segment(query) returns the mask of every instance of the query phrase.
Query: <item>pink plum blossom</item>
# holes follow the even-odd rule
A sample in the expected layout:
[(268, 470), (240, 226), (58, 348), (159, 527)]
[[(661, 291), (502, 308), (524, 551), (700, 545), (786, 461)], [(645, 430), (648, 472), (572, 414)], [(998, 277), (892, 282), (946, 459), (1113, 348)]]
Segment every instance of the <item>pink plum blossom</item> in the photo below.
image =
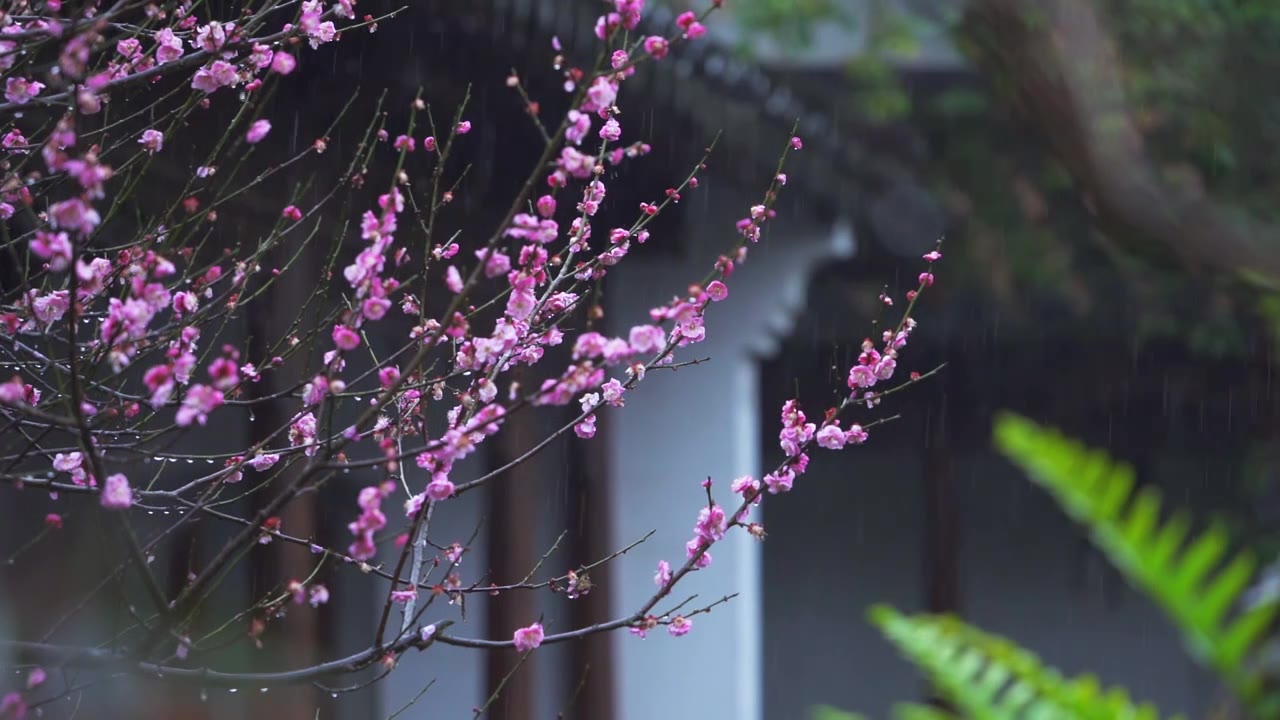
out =
[(452, 496), (455, 491), (455, 486), (448, 478), (442, 475), (436, 475), (426, 487), (426, 493), (429, 498), (434, 501), (442, 501)]
[(516, 630), (513, 636), (513, 642), (516, 649), (521, 652), (529, 652), (539, 647), (544, 639), (544, 630), (542, 624), (535, 622), (529, 626)]
[(850, 426), (850, 428), (845, 435), (846, 437), (846, 441), (855, 444), (862, 444), (868, 439), (868, 433), (863, 429), (861, 425), (855, 424)]
[(199, 301), (195, 294), (188, 291), (181, 291), (173, 295), (172, 304), (173, 313), (178, 317), (195, 312), (199, 306)]
[(788, 469), (775, 472), (764, 475), (763, 481), (770, 494), (776, 494), (788, 492), (792, 489), (795, 477), (794, 473)]
[(256, 144), (262, 141), (267, 135), (272, 127), (270, 121), (266, 119), (260, 119), (253, 122), (246, 133), (246, 141), (250, 144)]
[(456, 294), (461, 292), (463, 288), (463, 283), (461, 275), (456, 266), (451, 265), (447, 267), (445, 279), (446, 285), (450, 291)]
[(194, 46), (211, 53), (218, 51), (226, 43), (227, 37), (224, 27), (220, 22), (211, 22), (198, 29), (194, 43)]
[(196, 384), (189, 389), (175, 417), (176, 424), (183, 427), (188, 426), (194, 422), (204, 426), (207, 422), (208, 414), (223, 404), (224, 396), (222, 392), (211, 386)]
[(344, 325), (335, 325), (332, 331), (332, 339), (336, 347), (343, 351), (350, 351), (356, 349), (360, 343), (360, 335), (356, 331), (349, 327)]
[(671, 569), (669, 563), (665, 560), (660, 560), (657, 566), (657, 571), (654, 577), (654, 583), (660, 588), (665, 588), (670, 584), (672, 577)]
[(676, 637), (684, 636), (692, 629), (693, 621), (681, 615), (677, 615), (671, 621), (668, 627), (669, 634)]
[(163, 64), (176, 60), (182, 56), (184, 52), (181, 40), (177, 38), (170, 28), (164, 27), (155, 36), (157, 44), (155, 55), (157, 63)]
[(818, 431), (815, 438), (817, 443), (822, 447), (829, 449), (837, 450), (843, 448), (846, 442), (845, 433), (840, 429), (838, 425), (833, 423), (825, 426)]
[(132, 505), (133, 499), (132, 490), (125, 475), (117, 473), (106, 477), (100, 496), (100, 503), (102, 507), (111, 510), (120, 510), (127, 509)]
[(67, 269), (70, 265), (73, 249), (71, 242), (66, 232), (51, 233), (40, 229), (31, 241), (29, 246), (32, 253), (48, 262), (50, 271), (59, 272)]
[(203, 67), (196, 72), (191, 83), (191, 88), (207, 93), (211, 93), (222, 87), (234, 85), (240, 80), (234, 65), (222, 60), (216, 60), (207, 67)]
[(13, 691), (4, 694), (0, 699), (0, 718), (8, 719), (21, 720), (26, 717), (28, 710), (28, 705), (20, 692)]
[(279, 454), (274, 453), (258, 454), (247, 463), (256, 471), (263, 472), (274, 466), (279, 460)]
[(26, 104), (36, 97), (46, 86), (41, 82), (20, 77), (11, 77), (6, 80), (5, 97), (8, 101), (17, 104)]
[(645, 51), (655, 59), (662, 59), (668, 54), (669, 48), (668, 42), (665, 38), (658, 36), (650, 36), (644, 40), (643, 44)]
[(308, 456), (313, 456), (317, 450), (315, 445), (317, 426), (316, 419), (310, 411), (295, 419), (290, 428), (290, 442), (293, 447), (306, 446), (304, 452)]
[(162, 150), (164, 137), (160, 131), (153, 129), (147, 129), (142, 132), (138, 142), (148, 153), (153, 154)]
[(297, 62), (293, 55), (283, 51), (276, 51), (272, 57), (271, 66), (271, 70), (276, 73), (282, 75), (288, 75), (295, 69)]

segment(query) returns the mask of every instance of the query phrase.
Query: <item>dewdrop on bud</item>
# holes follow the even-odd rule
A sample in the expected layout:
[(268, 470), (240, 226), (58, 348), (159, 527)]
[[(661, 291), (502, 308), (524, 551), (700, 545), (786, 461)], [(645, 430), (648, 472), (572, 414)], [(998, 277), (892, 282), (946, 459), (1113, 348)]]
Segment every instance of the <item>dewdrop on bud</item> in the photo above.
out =
[(420, 98), (415, 98), (411, 106), (416, 110), (425, 110), (426, 106), (424, 101)]
[(513, 88), (518, 86), (519, 82), (519, 77), (513, 73), (506, 78), (506, 83), (507, 87)]
[(397, 180), (399, 184), (404, 185), (409, 185), (409, 177), (405, 171), (401, 170), (397, 175)]

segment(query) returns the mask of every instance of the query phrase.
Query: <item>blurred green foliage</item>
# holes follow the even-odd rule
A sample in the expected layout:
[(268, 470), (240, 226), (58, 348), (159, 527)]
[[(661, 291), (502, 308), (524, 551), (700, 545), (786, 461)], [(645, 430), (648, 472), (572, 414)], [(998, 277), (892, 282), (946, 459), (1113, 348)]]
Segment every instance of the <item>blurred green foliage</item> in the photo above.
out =
[[(912, 123), (925, 133), (935, 154), (920, 172), (931, 182), (959, 223), (965, 267), (948, 266), (948, 282), (959, 280), (1017, 308), (1036, 298), (1061, 305), (1085, 329), (1101, 318), (1119, 320), (1138, 338), (1177, 338), (1195, 352), (1215, 356), (1246, 353), (1250, 331), (1259, 321), (1280, 329), (1275, 300), (1235, 278), (1190, 273), (1161, 246), (1135, 238), (1105, 235), (1095, 224), (1088, 201), (1048, 148), (1045, 130), (1013, 111), (1009, 78), (987, 74), (923, 100), (903, 83), (898, 61), (919, 51), (920, 40), (941, 28), (956, 48), (971, 56), (977, 35), (989, 29), (965, 15), (966, 3), (908, 3), (868, 0), (859, 17), (869, 38), (845, 59), (849, 90), (862, 117), (873, 124)], [(1079, 0), (1092, 3), (1116, 47), (1129, 113), (1141, 130), (1143, 147), (1165, 182), (1219, 200), (1258, 220), (1280, 223), (1280, 88), (1273, 79), (1280, 76), (1280, 4), (1271, 0)], [(734, 10), (749, 33), (798, 46), (810, 42), (821, 23), (849, 23), (849, 4), (835, 1), (737, 0)], [(901, 12), (902, 7), (924, 8), (927, 17)]]
[(750, 0), (738, 4), (735, 9), (738, 20), (752, 32), (768, 34), (783, 45), (807, 45), (812, 42), (815, 29), (822, 23), (836, 23), (847, 27), (852, 25), (852, 17), (846, 10), (840, 0)]

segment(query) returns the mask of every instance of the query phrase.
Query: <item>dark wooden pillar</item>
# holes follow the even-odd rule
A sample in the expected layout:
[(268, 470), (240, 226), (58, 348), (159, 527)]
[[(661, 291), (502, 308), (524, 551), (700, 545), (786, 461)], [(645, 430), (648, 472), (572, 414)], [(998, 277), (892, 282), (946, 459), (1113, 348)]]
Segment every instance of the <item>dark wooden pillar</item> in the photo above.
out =
[[(931, 613), (959, 613), (962, 605), (960, 571), (961, 515), (960, 500), (953, 470), (952, 432), (946, 383), (953, 368), (948, 368), (947, 375), (940, 379), (937, 400), (928, 407), (925, 427), (923, 476), (924, 492), (924, 524), (923, 567), (926, 610)], [(954, 709), (931, 693), (927, 698), (931, 704), (948, 709)]]
[[(487, 514), (487, 527), (490, 576), (497, 585), (517, 582), (529, 572), (545, 550), (537, 547), (537, 514), (534, 510), (543, 491), (538, 474), (537, 457), (506, 472), (490, 486)], [(534, 667), (539, 661), (539, 653), (534, 652), (508, 680), (520, 657), (513, 649), (486, 653), (486, 697), (502, 687), (499, 697), (490, 707), (487, 717), (493, 720), (529, 720), (535, 716), (536, 693)], [(488, 636), (495, 638), (509, 638), (515, 629), (528, 625), (538, 619), (538, 603), (530, 591), (516, 591), (489, 598), (487, 617)], [(500, 467), (520, 456), (540, 440), (537, 418), (532, 411), (514, 413), (494, 440), (493, 467)]]
[[(298, 313), (303, 313), (315, 285), (317, 263), (313, 245), (295, 263), (295, 269), (281, 274), (271, 288), (244, 313), (250, 335), (247, 360), (262, 368), (270, 361), (276, 341), (288, 335)], [(291, 606), (286, 617), (271, 621), (261, 654), (263, 669), (300, 668), (320, 662), (321, 650), (316, 611), (307, 606)], [(256, 546), (249, 553), (251, 572), (250, 594), (253, 601), (292, 579), (304, 580), (310, 573), (316, 560), (304, 547), (276, 542), (266, 547)], [(311, 685), (281, 687), (256, 699), (254, 710), (273, 720), (312, 720), (323, 694)], [(297, 399), (288, 396), (254, 406), (248, 426), (249, 442), (256, 443), (291, 419), (298, 406)], [(250, 398), (268, 397), (286, 390), (304, 374), (307, 358), (300, 354), (287, 359), (282, 366), (263, 373), (262, 381), (245, 385)], [(280, 517), (282, 531), (298, 537), (315, 537), (315, 495), (307, 492), (288, 504)], [(272, 487), (251, 497), (252, 507), (244, 517), (252, 517), (290, 477), (287, 470)], [(267, 257), (273, 268), (284, 265), (293, 250), (278, 246)]]
[(961, 526), (960, 500), (953, 472), (951, 433), (945, 384), (939, 394), (939, 402), (928, 410), (925, 435), (924, 466), (925, 537), (923, 562), (926, 608), (930, 613), (958, 612), (961, 606), (960, 561)]
[[(567, 513), (575, 567), (595, 562), (618, 549), (610, 546), (609, 481), (606, 452), (609, 424), (607, 414), (600, 419), (596, 437), (588, 442), (573, 442), (570, 447), (571, 464)], [(598, 634), (573, 644), (570, 665), (567, 672), (569, 683), (567, 690), (571, 709), (564, 717), (574, 720), (591, 720), (616, 716), (610, 634)], [(608, 590), (611, 567), (607, 564), (590, 573), (590, 579), (596, 589), (573, 602), (571, 615), (573, 627), (584, 627), (612, 619)]]

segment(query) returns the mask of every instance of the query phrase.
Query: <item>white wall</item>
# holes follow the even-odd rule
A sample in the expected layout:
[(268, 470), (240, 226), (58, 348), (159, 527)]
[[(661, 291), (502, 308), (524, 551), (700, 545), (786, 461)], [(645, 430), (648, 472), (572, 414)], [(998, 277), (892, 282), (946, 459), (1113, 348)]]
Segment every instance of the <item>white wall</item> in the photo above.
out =
[[(683, 350), (681, 359), (711, 357), (710, 363), (675, 371), (651, 372), (620, 412), (608, 412), (609, 470), (614, 486), (612, 500), (613, 545), (620, 547), (656, 529), (654, 538), (617, 561), (609, 576), (618, 580), (609, 590), (615, 616), (633, 611), (656, 590), (652, 580), (659, 559), (677, 566), (685, 560), (684, 547), (705, 496), (699, 482), (711, 475), (719, 503), (731, 506), (730, 482), (740, 474), (760, 474), (758, 357), (788, 330), (792, 313), (802, 308), (810, 269), (827, 258), (850, 256), (855, 248), (850, 231), (829, 227), (803, 227), (791, 220), (780, 220), (767, 239), (753, 248), (750, 260), (729, 279), (729, 299), (709, 310), (707, 342)], [(762, 719), (760, 680), (762, 676), (760, 546), (742, 531), (713, 548), (714, 565), (681, 583), (674, 594), (677, 602), (697, 592), (696, 607), (737, 591), (741, 595), (709, 615), (696, 617), (694, 631), (680, 639), (658, 632), (643, 640), (619, 632), (613, 637), (620, 720), (638, 720), (659, 716), (673, 720), (731, 717), (748, 720)], [(725, 204), (711, 187), (703, 186), (710, 199), (702, 211), (691, 212), (686, 255), (677, 261), (630, 258), (608, 286), (610, 332), (625, 335), (631, 325), (647, 321), (647, 311), (701, 279), (733, 238), (733, 223), (747, 208)]]

